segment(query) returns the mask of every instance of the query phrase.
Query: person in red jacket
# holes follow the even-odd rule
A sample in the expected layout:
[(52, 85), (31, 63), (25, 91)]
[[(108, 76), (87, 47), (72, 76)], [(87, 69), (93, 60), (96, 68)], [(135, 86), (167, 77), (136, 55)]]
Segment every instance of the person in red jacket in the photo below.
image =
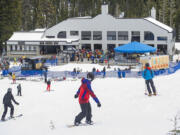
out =
[(51, 80), (48, 80), (47, 83), (47, 91), (49, 91), (50, 92)]
[[(91, 88), (91, 82), (93, 81), (94, 77), (93, 73), (88, 73), (87, 75), (87, 79), (83, 78), (82, 79), (81, 81), (82, 83), (79, 89), (75, 95), (74, 97), (77, 98), (79, 97), (79, 103), (81, 108), (81, 112), (75, 117), (74, 125), (77, 126), (81, 123), (81, 121), (85, 116), (86, 118), (86, 123), (88, 124), (92, 124), (91, 117), (92, 117), (91, 110), (91, 106), (89, 101), (89, 97), (91, 96), (97, 104), (98, 107), (102, 107), (101, 106), (100, 102), (94, 93)], [(89, 80), (90, 79), (92, 80)]]

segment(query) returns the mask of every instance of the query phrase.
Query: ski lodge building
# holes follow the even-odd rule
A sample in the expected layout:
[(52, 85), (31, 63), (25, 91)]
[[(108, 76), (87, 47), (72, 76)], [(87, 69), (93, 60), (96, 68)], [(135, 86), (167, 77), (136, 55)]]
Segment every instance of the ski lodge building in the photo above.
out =
[(174, 30), (170, 27), (160, 22), (155, 19), (156, 13), (154, 7), (151, 11), (151, 17), (143, 18), (123, 18), (121, 17), (117, 18), (112, 16), (108, 14), (108, 5), (104, 4), (101, 8), (101, 14), (100, 14), (93, 18), (89, 16), (83, 17), (78, 17), (70, 18), (61, 22), (50, 28), (46, 29), (37, 29), (33, 31), (25, 32), (14, 32), (13, 34), (7, 42), (7, 56), (16, 56), (27, 55), (32, 56), (44, 54), (53, 54), (57, 53), (57, 51), (66, 49), (68, 46), (72, 46), (78, 49), (86, 48), (87, 49), (91, 49), (93, 52), (95, 49), (112, 50), (116, 47), (133, 41), (137, 41), (146, 44), (150, 45), (157, 48), (157, 51), (163, 52), (165, 54), (172, 55), (174, 51), (175, 39), (175, 34)]

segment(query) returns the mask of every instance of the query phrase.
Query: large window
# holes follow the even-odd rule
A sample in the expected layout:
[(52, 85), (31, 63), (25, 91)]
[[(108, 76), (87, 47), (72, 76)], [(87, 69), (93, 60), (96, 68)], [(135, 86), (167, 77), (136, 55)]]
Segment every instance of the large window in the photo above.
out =
[(128, 40), (128, 31), (119, 31), (118, 34), (118, 40)]
[(62, 31), (58, 33), (57, 38), (66, 38), (66, 31)]
[(131, 41), (135, 41), (140, 42), (140, 32), (138, 31), (132, 31), (132, 37)]
[(94, 44), (94, 50), (98, 49), (102, 49), (102, 44)]
[(157, 52), (161, 54), (167, 54), (167, 44), (158, 44), (157, 47)]
[(24, 51), (27, 51), (28, 50), (26, 45), (25, 47), (24, 45)]
[(100, 31), (93, 31), (93, 40), (102, 40), (102, 32)]
[(113, 52), (115, 47), (117, 46), (114, 44), (107, 44), (107, 50), (111, 52)]
[(159, 41), (167, 41), (167, 37), (162, 36), (158, 36), (157, 39)]
[(116, 40), (116, 31), (108, 31), (107, 34), (107, 40)]
[(81, 40), (91, 40), (91, 31), (82, 31), (81, 34)]
[(36, 51), (36, 47), (34, 45), (33, 50)]
[(16, 44), (15, 47), (15, 51), (19, 50), (16, 48), (18, 48)]
[(79, 34), (79, 32), (77, 31), (70, 31), (70, 35), (73, 36), (78, 36)]
[(144, 40), (154, 40), (154, 34), (153, 33), (149, 31), (145, 31), (144, 34)]
[(82, 44), (82, 49), (86, 49), (91, 50), (91, 44)]
[(10, 45), (10, 51), (13, 51), (13, 47), (14, 46)]
[(21, 52), (22, 50), (22, 46), (20, 44), (19, 49)]
[(33, 46), (29, 46), (29, 51), (31, 51), (32, 47)]

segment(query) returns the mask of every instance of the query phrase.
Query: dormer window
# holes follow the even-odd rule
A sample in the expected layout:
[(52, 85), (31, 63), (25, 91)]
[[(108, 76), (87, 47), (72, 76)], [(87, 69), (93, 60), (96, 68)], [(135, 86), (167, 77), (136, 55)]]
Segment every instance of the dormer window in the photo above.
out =
[(154, 40), (154, 34), (153, 33), (149, 31), (145, 31), (144, 34), (144, 40)]
[(57, 38), (66, 38), (66, 31), (62, 31), (58, 33)]

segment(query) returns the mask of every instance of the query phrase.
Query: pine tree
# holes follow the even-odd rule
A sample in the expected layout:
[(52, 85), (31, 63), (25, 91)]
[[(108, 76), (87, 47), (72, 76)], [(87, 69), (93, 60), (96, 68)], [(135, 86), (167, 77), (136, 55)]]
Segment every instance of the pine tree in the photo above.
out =
[(23, 0), (22, 3), (22, 30), (25, 31), (32, 30), (33, 28), (33, 23), (32, 25), (33, 21), (33, 10), (32, 5), (30, 0)]
[(171, 0), (169, 1), (170, 3), (170, 16), (169, 14), (170, 18), (170, 21), (169, 19), (170, 25), (170, 26), (174, 28), (175, 27), (174, 22), (175, 18), (176, 6), (175, 0)]
[(5, 43), (10, 37), (13, 33), (15, 31), (17, 31), (21, 29), (21, 14), (22, 16), (21, 11), (21, 0), (12, 0), (14, 1), (8, 0), (1, 0), (0, 3), (0, 20), (1, 18), (0, 25), (0, 48), (2, 51), (3, 44), (1, 43)]

